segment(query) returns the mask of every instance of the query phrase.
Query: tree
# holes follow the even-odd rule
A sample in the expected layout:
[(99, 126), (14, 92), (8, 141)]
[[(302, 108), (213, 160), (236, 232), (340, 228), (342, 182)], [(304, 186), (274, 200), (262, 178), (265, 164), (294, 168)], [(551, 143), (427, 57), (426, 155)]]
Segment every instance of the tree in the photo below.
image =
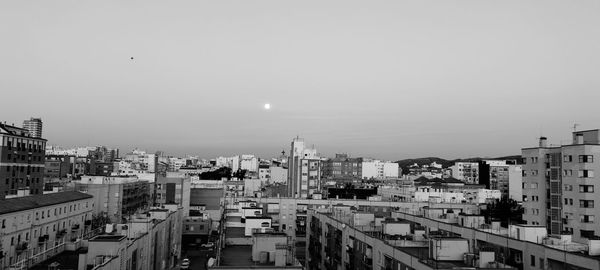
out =
[(491, 203), (486, 204), (486, 209), (480, 212), (485, 216), (487, 221), (498, 220), (501, 222), (501, 226), (506, 227), (510, 224), (519, 224), (523, 222), (523, 219), (522, 219), (524, 211), (523, 207), (517, 201), (510, 199), (504, 198)]
[(231, 168), (227, 167), (222, 167), (212, 171), (204, 172), (199, 175), (199, 178), (203, 180), (220, 180), (223, 178), (227, 178), (229, 181), (231, 178)]
[(243, 169), (238, 169), (234, 174), (233, 176), (237, 178), (239, 179), (237, 180), (244, 180), (245, 176), (247, 172), (247, 170)]

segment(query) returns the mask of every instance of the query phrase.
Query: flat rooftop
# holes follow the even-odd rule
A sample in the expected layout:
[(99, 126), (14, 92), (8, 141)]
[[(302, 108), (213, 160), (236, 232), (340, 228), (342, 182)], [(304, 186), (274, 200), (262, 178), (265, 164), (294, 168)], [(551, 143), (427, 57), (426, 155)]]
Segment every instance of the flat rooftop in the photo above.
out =
[[(221, 259), (220, 266), (248, 266), (261, 265), (260, 263), (252, 261), (252, 246), (226, 246), (222, 251), (222, 255)], [(266, 266), (271, 264), (262, 264), (262, 266)]]
[(437, 269), (450, 269), (462, 267), (473, 267), (464, 263), (464, 261), (442, 261), (438, 260), (428, 259), (429, 249), (428, 247), (396, 247), (397, 249), (409, 254), (414, 257), (418, 258), (424, 263)]
[(99, 235), (89, 240), (89, 241), (94, 242), (119, 242), (127, 237), (123, 235), (110, 235), (106, 234), (108, 235)]
[(227, 227), (225, 231), (225, 237), (228, 238), (241, 238), (246, 237), (245, 234), (245, 228), (243, 227)]

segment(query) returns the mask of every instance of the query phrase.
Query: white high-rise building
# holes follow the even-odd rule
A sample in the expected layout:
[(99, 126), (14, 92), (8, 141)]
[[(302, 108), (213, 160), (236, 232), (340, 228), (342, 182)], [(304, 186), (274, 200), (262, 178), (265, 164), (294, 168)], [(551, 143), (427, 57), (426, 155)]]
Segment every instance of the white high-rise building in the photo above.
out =
[(288, 197), (305, 198), (312, 196), (313, 193), (320, 190), (321, 184), (321, 160), (317, 153), (316, 149), (312, 148), (306, 148), (303, 139), (295, 138), (291, 144), (291, 149), (288, 164)]

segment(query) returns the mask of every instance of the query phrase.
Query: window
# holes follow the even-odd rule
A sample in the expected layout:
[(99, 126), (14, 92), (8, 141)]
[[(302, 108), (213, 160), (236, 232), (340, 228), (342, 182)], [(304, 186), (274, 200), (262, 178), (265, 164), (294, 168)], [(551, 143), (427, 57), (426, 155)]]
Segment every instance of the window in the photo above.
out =
[(583, 208), (594, 208), (594, 200), (580, 200), (580, 207)]
[(593, 155), (579, 155), (579, 163), (592, 163), (593, 161)]
[(537, 163), (538, 159), (538, 157), (531, 157), (531, 162), (533, 163)]
[(580, 215), (580, 222), (585, 223), (594, 223), (594, 216), (592, 215)]
[(573, 186), (568, 184), (565, 184), (564, 186), (564, 190), (567, 191), (571, 191), (573, 190)]
[(535, 257), (534, 255), (530, 255), (530, 265), (533, 267), (535, 267)]
[(564, 157), (563, 161), (566, 162), (572, 162), (572, 155), (564, 155)]
[(580, 234), (582, 238), (593, 238), (595, 233), (595, 231), (593, 230), (580, 230)]
[(580, 188), (579, 192), (582, 193), (593, 193), (594, 191), (594, 186), (592, 185), (579, 185), (579, 190)]
[(594, 177), (593, 170), (579, 170), (578, 175), (578, 177), (583, 178), (589, 178)]
[(536, 183), (531, 183), (530, 185), (531, 189), (537, 189), (538, 188), (538, 184)]

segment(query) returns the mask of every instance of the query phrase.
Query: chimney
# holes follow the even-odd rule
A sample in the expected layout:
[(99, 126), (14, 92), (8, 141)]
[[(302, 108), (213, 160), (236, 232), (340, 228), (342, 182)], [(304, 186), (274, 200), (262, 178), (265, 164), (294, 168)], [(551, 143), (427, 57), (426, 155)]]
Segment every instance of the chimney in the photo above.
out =
[(545, 137), (540, 137), (539, 140), (539, 146), (540, 148), (544, 148), (547, 147), (547, 138)]
[(584, 138), (582, 133), (577, 133), (576, 136), (575, 144), (584, 144)]

